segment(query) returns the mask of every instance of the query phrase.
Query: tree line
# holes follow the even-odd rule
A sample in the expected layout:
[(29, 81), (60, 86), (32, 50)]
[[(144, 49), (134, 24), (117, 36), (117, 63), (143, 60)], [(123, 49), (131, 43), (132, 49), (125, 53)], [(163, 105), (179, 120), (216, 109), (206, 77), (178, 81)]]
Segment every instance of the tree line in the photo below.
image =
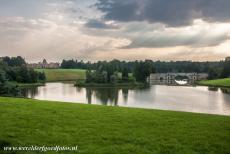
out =
[(92, 69), (90, 67), (86, 72), (86, 83), (113, 83), (113, 84), (117, 83), (138, 82), (146, 82), (147, 77), (152, 73), (156, 72), (155, 71), (154, 66), (148, 61), (136, 61), (134, 67), (131, 72), (131, 68), (128, 67), (128, 65), (121, 65), (118, 60), (114, 60), (109, 62), (104, 61), (97, 64), (99, 66)]
[(230, 77), (230, 61), (226, 60), (227, 61), (222, 62), (220, 66), (220, 67), (215, 66), (210, 68), (208, 73), (209, 75), (209, 77), (207, 78), (212, 79), (226, 78)]
[[(136, 65), (139, 63), (144, 63), (146, 62), (153, 67), (154, 67), (154, 72), (159, 73), (164, 73), (173, 72), (178, 73), (182, 72), (187, 73), (194, 73), (192, 72), (201, 73), (208, 73), (209, 75), (209, 79), (213, 79), (229, 77), (230, 75), (229, 70), (229, 65), (230, 65), (228, 61), (204, 62), (182, 61), (154, 61), (150, 60), (140, 61), (124, 61), (114, 60), (107, 62), (109, 61), (102, 61), (94, 62), (94, 63), (75, 60), (71, 59), (73, 60), (63, 60), (61, 64), (61, 68), (70, 69), (74, 69), (72, 68), (78, 69), (99, 70), (101, 70), (101, 68), (104, 64), (109, 63), (109, 65), (111, 65), (116, 68), (116, 71), (121, 72), (122, 72), (125, 68), (128, 73), (134, 73), (134, 75), (136, 71), (136, 76), (137, 78), (141, 78), (141, 74), (139, 77), (136, 70), (138, 66)], [(142, 74), (144, 73), (139, 73)]]
[(15, 82), (20, 83), (35, 83), (46, 80), (45, 74), (41, 72), (37, 72), (32, 69), (26, 67), (26, 63), (24, 59), (22, 57), (18, 56), (16, 57), (1, 57), (0, 60), (0, 95), (11, 96), (19, 95), (18, 94), (19, 90), (15, 84)]
[[(182, 61), (170, 61), (168, 62), (164, 61), (160, 61), (144, 60), (146, 61), (155, 67), (155, 71), (158, 73), (177, 72), (182, 72), (189, 73), (193, 72), (202, 73), (208, 73), (210, 69), (211, 68), (215, 67), (219, 67), (219, 68), (223, 67), (224, 61), (214, 62), (202, 62)], [(61, 64), (61, 68), (70, 69), (76, 68), (77, 69), (97, 69), (104, 63), (109, 62), (107, 61), (100, 61), (92, 63), (93, 62), (85, 62), (81, 60), (80, 61), (71, 59), (73, 60), (63, 60)], [(114, 59), (116, 60), (108, 61), (112, 64), (115, 64), (117, 68), (121, 71), (124, 67), (128, 69), (129, 72), (132, 72), (134, 67), (137, 62), (145, 62), (143, 61), (122, 61), (118, 60)]]

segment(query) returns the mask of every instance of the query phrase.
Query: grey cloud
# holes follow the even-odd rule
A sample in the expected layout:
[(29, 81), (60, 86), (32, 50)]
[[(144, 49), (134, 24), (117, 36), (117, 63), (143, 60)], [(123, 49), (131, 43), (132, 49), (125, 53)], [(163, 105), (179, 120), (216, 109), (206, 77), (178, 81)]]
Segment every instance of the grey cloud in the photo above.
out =
[(188, 36), (184, 33), (178, 34), (180, 33), (176, 33), (169, 35), (167, 35), (167, 32), (163, 32), (156, 35), (152, 34), (151, 34), (148, 36), (132, 37), (132, 43), (128, 46), (125, 48), (141, 48), (139, 47), (151, 48), (155, 47), (156, 48), (167, 47), (184, 46), (188, 46), (196, 48), (199, 47), (215, 46), (218, 45), (227, 40), (230, 39), (230, 36), (229, 38), (228, 34), (220, 34), (216, 36), (214, 36), (210, 35), (205, 32), (200, 33), (192, 36)]
[(105, 13), (104, 18), (108, 20), (114, 20), (126, 22), (131, 21), (145, 21), (157, 23), (163, 23), (170, 26), (181, 26), (188, 25), (192, 23), (193, 19), (200, 18), (210, 21), (216, 21), (225, 22), (230, 21), (230, 0), (124, 0), (100, 0), (96, 5), (98, 9)]
[(90, 28), (105, 29), (116, 29), (119, 27), (117, 25), (113, 24), (107, 24), (103, 21), (92, 19), (93, 20), (89, 20), (85, 25)]
[[(92, 29), (87, 28), (82, 30), (85, 33), (92, 35), (104, 37), (104, 36), (118, 38), (124, 38), (129, 40), (132, 42), (127, 46), (122, 48), (162, 48), (167, 47), (184, 46), (188, 46), (196, 48), (200, 47), (215, 46), (220, 44), (230, 39), (230, 35), (229, 30), (230, 30), (230, 26), (226, 29), (221, 32), (216, 33), (212, 33), (212, 30), (216, 31), (216, 29), (219, 29), (218, 24), (212, 26), (208, 28), (206, 28), (209, 23), (204, 23), (200, 25), (195, 25), (191, 27), (181, 27), (173, 28), (165, 27), (160, 24), (151, 24), (144, 22), (131, 22), (122, 24), (122, 29), (114, 30)], [(187, 29), (190, 28), (190, 30)]]

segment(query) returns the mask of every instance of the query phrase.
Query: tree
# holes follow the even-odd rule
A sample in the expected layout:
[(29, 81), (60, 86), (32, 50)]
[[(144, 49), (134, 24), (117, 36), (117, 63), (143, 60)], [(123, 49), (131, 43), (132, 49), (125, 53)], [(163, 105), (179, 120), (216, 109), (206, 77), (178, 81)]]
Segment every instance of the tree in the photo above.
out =
[(223, 68), (223, 70), (221, 74), (221, 77), (224, 78), (230, 77), (230, 61), (228, 61), (226, 60), (223, 65), (224, 65)]
[(38, 72), (38, 80), (43, 81), (47, 80), (46, 79), (45, 73), (43, 72)]
[(13, 58), (8, 57), (4, 57), (2, 58), (3, 62), (4, 62), (9, 66), (21, 66), (26, 65), (26, 63), (24, 59), (20, 56), (16, 56), (18, 57), (11, 57)]
[(91, 70), (87, 70), (86, 73), (86, 83), (89, 83), (94, 81), (93, 74)]
[(19, 96), (20, 94), (18, 87), (13, 84), (9, 82), (3, 82), (5, 83), (0, 83), (0, 95), (3, 96)]
[(129, 79), (129, 73), (127, 68), (125, 68), (127, 67), (123, 68), (122, 73), (122, 81), (128, 81)]
[(153, 74), (155, 70), (152, 63), (150, 62), (152, 61), (145, 60), (147, 61), (142, 62), (144, 61), (139, 61), (141, 62), (136, 61), (134, 68), (134, 69), (133, 73), (135, 78), (136, 78), (136, 81), (141, 82), (146, 82), (148, 77), (149, 77), (152, 72)]
[(1, 69), (0, 70), (0, 83), (4, 83), (6, 80), (5, 72)]
[(15, 85), (8, 82), (7, 83), (6, 74), (3, 69), (0, 69), (0, 95), (3, 96), (18, 96), (19, 94), (19, 90)]
[(220, 70), (217, 68), (210, 68), (208, 74), (208, 79), (211, 80), (220, 78), (221, 70)]

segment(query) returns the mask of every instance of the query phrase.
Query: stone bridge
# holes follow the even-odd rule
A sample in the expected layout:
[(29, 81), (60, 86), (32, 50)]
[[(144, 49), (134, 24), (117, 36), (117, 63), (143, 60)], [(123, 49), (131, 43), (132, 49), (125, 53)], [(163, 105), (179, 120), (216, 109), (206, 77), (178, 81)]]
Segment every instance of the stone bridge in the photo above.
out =
[(150, 83), (158, 81), (157, 82), (164, 84), (162, 83), (171, 83), (171, 84), (175, 83), (176, 77), (183, 76), (183, 77), (187, 77), (188, 81), (188, 83), (194, 83), (196, 81), (203, 80), (207, 79), (208, 75), (207, 73), (153, 73), (155, 74), (151, 74), (149, 78)]

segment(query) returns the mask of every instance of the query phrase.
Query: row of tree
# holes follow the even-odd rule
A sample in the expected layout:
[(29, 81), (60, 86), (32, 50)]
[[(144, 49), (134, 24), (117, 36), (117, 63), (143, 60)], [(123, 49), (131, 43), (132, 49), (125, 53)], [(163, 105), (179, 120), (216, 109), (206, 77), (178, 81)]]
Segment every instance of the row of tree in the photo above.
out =
[(220, 67), (216, 66), (209, 69), (209, 73), (208, 71), (209, 77), (207, 78), (212, 79), (226, 78), (230, 77), (230, 61), (226, 60), (227, 61), (224, 61)]
[(26, 63), (24, 59), (22, 57), (18, 56), (19, 57), (11, 57), (13, 58), (7, 57), (2, 57), (0, 61), (0, 95), (14, 96), (17, 95), (18, 91), (16, 85), (14, 84), (15, 82), (22, 83), (35, 83), (46, 80), (45, 74), (41, 72), (33, 71), (35, 70), (26, 67)]
[(131, 74), (130, 68), (129, 68), (126, 66), (122, 66), (122, 68), (119, 64), (121, 63), (116, 63), (115, 61), (107, 62), (105, 61), (101, 63), (100, 64), (96, 69), (92, 70), (88, 69), (86, 73), (86, 83), (108, 83), (127, 82), (132, 82), (136, 81), (141, 82), (146, 82), (147, 77), (152, 73), (155, 71), (154, 67), (151, 62), (146, 60), (147, 61), (136, 61), (135, 64), (132, 69), (132, 75), (129, 75), (130, 72)]
[[(213, 79), (229, 77), (230, 76), (229, 69), (230, 66), (229, 61), (207, 62), (203, 62), (181, 61), (171, 61), (167, 62), (163, 61), (154, 61), (150, 60), (142, 61), (125, 61), (113, 60), (109, 62), (105, 61), (101, 61), (95, 62), (94, 63), (74, 60), (73, 60), (63, 60), (61, 66), (61, 68), (68, 68), (66, 69), (74, 68), (81, 69), (96, 70), (100, 70), (100, 67), (108, 63), (114, 68), (117, 70), (115, 71), (121, 72), (125, 70), (129, 73), (134, 73), (137, 78), (137, 80), (141, 78), (146, 78), (145, 75), (143, 77), (142, 75), (138, 76), (139, 73), (135, 73), (135, 67), (137, 70), (138, 66), (138, 62), (147, 62), (148, 64), (149, 65), (154, 66), (154, 71), (158, 73), (179, 72), (183, 72), (187, 73), (191, 72), (202, 73), (208, 73), (209, 75), (209, 79)], [(111, 75), (110, 73), (107, 74)]]
[[(217, 67), (222, 67), (224, 62), (225, 61), (215, 62), (202, 62), (182, 61), (173, 61), (167, 62), (163, 61), (159, 61), (145, 60), (149, 63), (155, 67), (155, 71), (158, 73), (177, 72), (187, 72), (185, 73), (191, 72), (195, 72), (200, 73), (209, 72), (210, 68)], [(80, 69), (90, 69), (94, 70), (99, 68), (104, 63), (106, 63), (106, 61), (102, 61), (94, 62), (95, 63), (74, 60), (63, 60), (61, 64), (61, 68), (71, 69), (75, 68)], [(109, 62), (113, 65), (117, 65), (116, 66), (119, 71), (122, 71), (122, 69), (127, 68), (129, 72), (132, 72), (135, 65), (138, 61), (125, 61), (113, 60)]]

